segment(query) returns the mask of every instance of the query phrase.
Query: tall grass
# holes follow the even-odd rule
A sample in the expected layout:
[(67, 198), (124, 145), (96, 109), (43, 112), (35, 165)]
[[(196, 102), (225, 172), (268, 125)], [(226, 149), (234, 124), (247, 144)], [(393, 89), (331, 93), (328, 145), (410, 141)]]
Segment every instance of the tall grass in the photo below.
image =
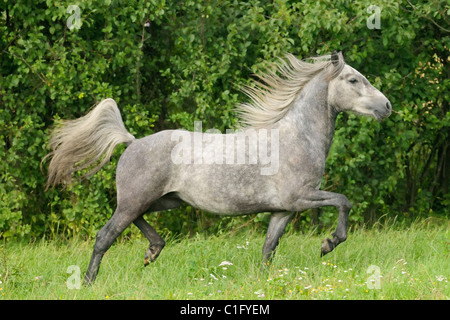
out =
[(33, 243), (2, 243), (0, 250), (0, 299), (450, 299), (448, 280), (450, 275), (449, 254), (450, 238), (447, 219), (438, 223), (418, 222), (406, 228), (399, 229), (392, 225), (367, 230), (362, 228), (350, 231), (348, 240), (327, 256), (320, 258), (320, 242), (330, 233), (322, 234), (299, 234), (291, 232), (283, 236), (272, 264), (265, 271), (259, 268), (264, 235), (253, 231), (225, 234), (207, 237), (199, 235), (189, 238), (171, 238), (157, 261), (147, 267), (143, 266), (144, 251), (148, 244), (144, 239), (117, 241), (105, 255), (96, 283), (90, 288), (68, 289), (77, 273), (66, 273), (69, 266), (79, 267), (83, 278), (90, 258), (93, 242), (76, 239), (68, 241), (37, 241)]

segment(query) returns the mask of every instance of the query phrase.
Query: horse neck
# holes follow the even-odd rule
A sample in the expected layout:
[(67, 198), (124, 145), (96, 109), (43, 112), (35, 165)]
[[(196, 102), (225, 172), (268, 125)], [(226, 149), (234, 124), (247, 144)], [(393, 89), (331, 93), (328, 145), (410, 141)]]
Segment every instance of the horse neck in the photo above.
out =
[(318, 152), (326, 159), (331, 146), (335, 129), (335, 124), (337, 113), (333, 107), (328, 104), (328, 83), (320, 73), (308, 83), (303, 89), (287, 114), (280, 122), (280, 128), (284, 127), (291, 131), (294, 135), (289, 135), (298, 140), (306, 150), (314, 149)]

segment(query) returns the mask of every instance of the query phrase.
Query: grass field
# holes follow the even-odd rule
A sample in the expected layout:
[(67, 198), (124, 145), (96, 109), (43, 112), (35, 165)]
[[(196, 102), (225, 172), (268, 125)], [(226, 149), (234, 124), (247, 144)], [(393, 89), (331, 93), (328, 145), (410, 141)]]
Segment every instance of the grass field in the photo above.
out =
[(96, 283), (91, 287), (77, 286), (87, 267), (94, 242), (77, 240), (65, 241), (39, 241), (30, 244), (4, 243), (0, 245), (0, 299), (201, 299), (362, 299), (450, 299), (450, 289), (448, 281), (450, 274), (449, 252), (450, 238), (448, 220), (440, 220), (436, 223), (421, 222), (400, 230), (392, 226), (367, 230), (363, 229), (351, 230), (347, 241), (327, 256), (320, 258), (319, 253), (321, 240), (330, 233), (317, 235), (314, 231), (308, 234), (288, 233), (284, 235), (272, 264), (266, 271), (260, 270), (260, 259), (264, 235), (252, 231), (226, 234), (206, 238), (200, 235), (193, 238), (170, 239), (157, 261), (147, 267), (143, 267), (144, 251), (148, 244), (144, 239), (117, 241), (105, 255)]

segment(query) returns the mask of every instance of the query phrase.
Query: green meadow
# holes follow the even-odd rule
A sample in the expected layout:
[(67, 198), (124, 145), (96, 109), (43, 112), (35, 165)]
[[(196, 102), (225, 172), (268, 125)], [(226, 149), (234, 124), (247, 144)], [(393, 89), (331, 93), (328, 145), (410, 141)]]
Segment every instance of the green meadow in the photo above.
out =
[(89, 261), (94, 242), (85, 240), (42, 240), (31, 243), (3, 242), (0, 248), (1, 261), (0, 268), (0, 299), (100, 299), (104, 300), (153, 299), (175, 299), (179, 300), (216, 299), (262, 300), (285, 299), (301, 300), (306, 299), (450, 299), (450, 290), (448, 279), (450, 275), (449, 252), (450, 237), (448, 219), (432, 222), (417, 222), (406, 228), (397, 228), (393, 225), (367, 229), (361, 228), (350, 230), (348, 240), (327, 256), (320, 258), (320, 243), (329, 233), (312, 232), (307, 233), (289, 232), (283, 236), (274, 259), (269, 267), (260, 269), (260, 260), (264, 235), (252, 230), (226, 233), (217, 236), (169, 237), (165, 248), (157, 260), (147, 267), (143, 267), (144, 251), (148, 244), (143, 238), (118, 240), (105, 255), (97, 280), (90, 288), (80, 285)]

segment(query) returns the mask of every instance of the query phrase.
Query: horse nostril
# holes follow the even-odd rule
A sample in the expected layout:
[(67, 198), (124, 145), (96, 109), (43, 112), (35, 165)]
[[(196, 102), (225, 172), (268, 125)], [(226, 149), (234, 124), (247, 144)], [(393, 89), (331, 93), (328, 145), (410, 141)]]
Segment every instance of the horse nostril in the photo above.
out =
[(390, 111), (392, 110), (392, 107), (390, 102), (387, 102), (386, 105), (387, 110)]

